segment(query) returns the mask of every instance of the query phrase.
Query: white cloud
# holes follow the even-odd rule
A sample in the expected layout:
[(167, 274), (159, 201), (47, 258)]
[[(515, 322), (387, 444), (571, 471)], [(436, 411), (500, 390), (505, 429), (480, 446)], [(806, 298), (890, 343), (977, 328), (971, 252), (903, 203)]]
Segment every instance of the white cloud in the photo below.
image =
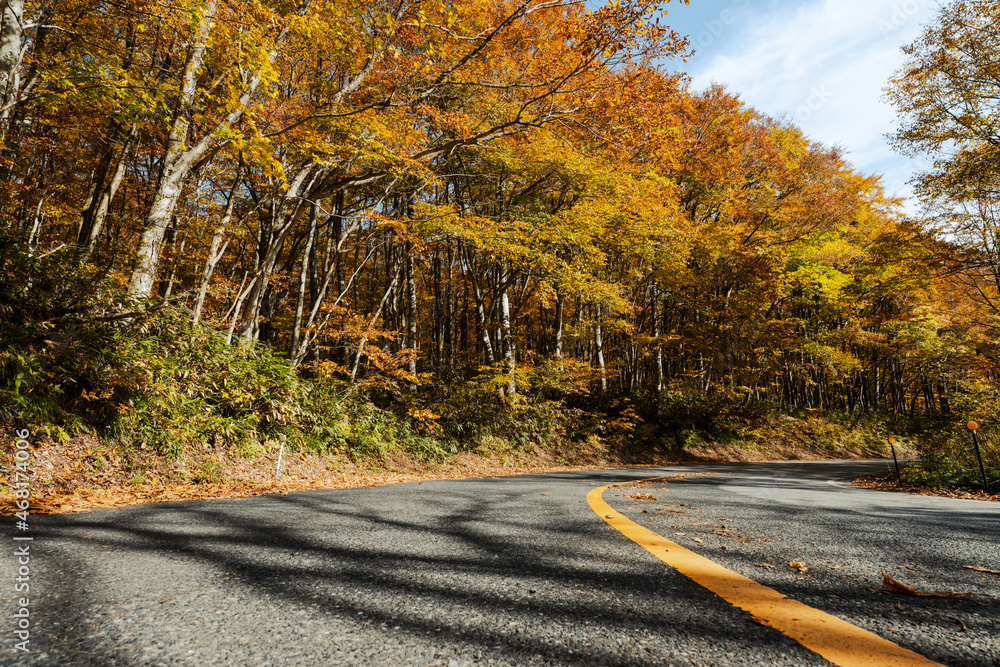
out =
[[(699, 52), (687, 64), (696, 90), (715, 82), (724, 84), (752, 106), (773, 116), (784, 116), (802, 128), (807, 135), (826, 144), (839, 144), (848, 150), (851, 161), (864, 173), (885, 173), (884, 183), (890, 192), (909, 195), (909, 188), (905, 184), (912, 172), (908, 159), (894, 154), (884, 135), (894, 129), (895, 112), (882, 98), (886, 81), (905, 62), (900, 47), (918, 37), (922, 25), (933, 18), (937, 4), (931, 0), (826, 0), (803, 5), (785, 0), (763, 7), (753, 4), (753, 0), (736, 0), (691, 28), (692, 44)], [(730, 22), (719, 20), (727, 6), (736, 13), (724, 15)], [(915, 202), (906, 207), (915, 212)]]

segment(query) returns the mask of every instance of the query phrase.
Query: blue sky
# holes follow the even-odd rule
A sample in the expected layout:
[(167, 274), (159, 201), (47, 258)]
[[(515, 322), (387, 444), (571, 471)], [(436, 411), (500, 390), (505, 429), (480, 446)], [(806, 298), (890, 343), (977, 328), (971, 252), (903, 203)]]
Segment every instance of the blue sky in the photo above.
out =
[[(675, 0), (666, 5), (668, 25), (689, 37), (696, 54), (685, 63), (673, 64), (692, 76), (692, 89), (703, 89), (713, 82), (721, 83), (751, 106), (774, 117), (785, 117), (797, 125), (812, 139), (846, 149), (850, 162), (864, 174), (884, 174), (883, 182), (888, 192), (909, 197), (912, 189), (906, 184), (920, 163), (895, 153), (884, 136), (895, 129), (895, 110), (881, 99), (887, 79), (905, 62), (900, 47), (913, 41), (936, 14), (937, 0), (809, 0), (801, 3), (787, 0), (691, 0), (688, 6)], [(909, 198), (906, 210), (915, 214), (918, 204)]]

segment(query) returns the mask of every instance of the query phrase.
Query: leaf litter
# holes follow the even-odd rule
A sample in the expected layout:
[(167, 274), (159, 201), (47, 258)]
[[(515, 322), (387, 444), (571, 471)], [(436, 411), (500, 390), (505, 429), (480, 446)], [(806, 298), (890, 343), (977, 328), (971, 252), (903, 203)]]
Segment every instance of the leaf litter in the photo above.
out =
[(656, 501), (658, 499), (651, 494), (645, 493), (639, 494), (623, 494), (623, 497), (636, 500), (652, 501)]

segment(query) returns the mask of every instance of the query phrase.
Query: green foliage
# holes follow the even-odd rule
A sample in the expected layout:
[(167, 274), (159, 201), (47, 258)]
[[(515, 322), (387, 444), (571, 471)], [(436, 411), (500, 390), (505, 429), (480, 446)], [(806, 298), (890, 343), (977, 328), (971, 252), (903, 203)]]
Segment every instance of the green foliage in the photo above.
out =
[(125, 325), (109, 314), (121, 310), (123, 303), (109, 281), (90, 270), (79, 267), (68, 250), (35, 258), (22, 246), (0, 237), (0, 418), (7, 420), (19, 419), (38, 432), (61, 440), (87, 428), (87, 424), (106, 424), (110, 416), (104, 400), (129, 381), (128, 377), (111, 372), (118, 364), (119, 347), (116, 341)]
[(227, 464), (215, 457), (210, 456), (197, 465), (191, 475), (190, 480), (196, 483), (217, 483), (222, 482)]
[(282, 427), (296, 422), (300, 415), (304, 388), (286, 362), (262, 346), (249, 344), (227, 345), (223, 334), (208, 327), (190, 325), (186, 312), (165, 308), (136, 328), (136, 334), (122, 341), (121, 366), (137, 379), (134, 387), (122, 397), (121, 414), (109, 430), (111, 436), (122, 445), (150, 447), (174, 457), (180, 456), (186, 448), (208, 442), (246, 447)]
[[(971, 435), (964, 424), (953, 424), (950, 428), (938, 430), (921, 441), (920, 464), (903, 470), (902, 476), (905, 483), (938, 486), (944, 485), (967, 489), (983, 488), (982, 475), (975, 453)], [(979, 440), (980, 450), (988, 480), (995, 491), (1000, 487), (1000, 447), (995, 436), (988, 431), (984, 434), (981, 427)]]
[(513, 372), (516, 394), (507, 393), (511, 376), (503, 365), (480, 367), (472, 378), (442, 375), (429, 389), (422, 400), (440, 416), (439, 423), (443, 437), (455, 443), (455, 449), (475, 450), (484, 443), (502, 441), (519, 450), (534, 444), (564, 441), (582, 441), (604, 431), (607, 422), (602, 416), (567, 405), (566, 398), (584, 396), (594, 376), (589, 365), (574, 361), (541, 360), (537, 365), (522, 364)]
[(697, 446), (704, 443), (704, 440), (699, 432), (694, 429), (687, 429), (676, 432), (674, 438), (677, 449), (686, 449), (693, 446)]
[[(224, 334), (209, 326), (193, 326), (188, 311), (163, 305), (147, 311), (128, 312), (126, 301), (112, 288), (75, 266), (72, 256), (33, 259), (11, 244), (0, 249), (4, 253), (0, 280), (0, 419), (25, 423), (38, 435), (64, 440), (78, 432), (93, 430), (125, 449), (139, 448), (177, 459), (191, 449), (208, 445), (231, 448), (239, 456), (258, 455), (261, 441), (284, 432), (290, 444), (311, 451), (345, 452), (357, 458), (382, 458), (397, 449), (427, 460), (441, 460), (451, 453), (430, 433), (422, 432), (416, 420), (377, 408), (361, 396), (344, 402), (343, 386), (324, 376), (311, 380), (300, 378), (285, 360), (260, 344), (227, 345)], [(194, 475), (195, 481), (217, 481), (221, 470), (214, 463)], [(79, 286), (89, 278), (91, 289), (83, 292)]]
[(766, 404), (748, 402), (739, 396), (725, 393), (708, 394), (681, 387), (671, 387), (656, 397), (654, 406), (655, 414), (654, 420), (666, 432), (701, 432), (711, 438), (724, 439), (731, 437), (745, 425), (755, 423), (767, 413)]
[[(901, 471), (902, 481), (906, 484), (930, 486), (946, 486), (969, 490), (970, 489), (983, 489), (982, 471), (976, 466), (970, 467), (959, 464), (943, 452), (927, 453), (921, 457), (921, 464), (914, 466), (909, 466)], [(987, 480), (990, 484), (992, 491), (1000, 487), (1000, 467), (994, 466), (984, 466)]]

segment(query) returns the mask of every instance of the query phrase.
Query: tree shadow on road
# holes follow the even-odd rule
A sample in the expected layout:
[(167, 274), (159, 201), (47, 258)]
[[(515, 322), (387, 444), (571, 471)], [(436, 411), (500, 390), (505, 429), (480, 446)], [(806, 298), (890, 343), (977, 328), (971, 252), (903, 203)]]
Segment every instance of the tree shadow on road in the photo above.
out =
[[(175, 641), (171, 631), (156, 629), (154, 618), (174, 613), (174, 633), (203, 632), (210, 608), (237, 597), (241, 605), (283, 616), (300, 612), (312, 622), (356, 634), (362, 643), (347, 654), (330, 645), (334, 662), (360, 660), (371, 665), (397, 659), (380, 645), (396, 642), (441, 648), (441, 654), (463, 661), (492, 660), (494, 664), (554, 663), (587, 665), (702, 664), (712, 659), (704, 651), (732, 652), (752, 641), (789, 658), (788, 664), (823, 664), (822, 660), (766, 628), (747, 623), (745, 615), (653, 560), (602, 522), (582, 501), (593, 486), (622, 480), (622, 470), (600, 474), (565, 478), (580, 487), (569, 491), (552, 480), (499, 479), (448, 483), (447, 491), (409, 485), (328, 492), (315, 491), (240, 500), (169, 503), (82, 515), (45, 517), (41, 529), (64, 577), (48, 571), (50, 593), (38, 601), (38, 623), (54, 629), (50, 637), (39, 637), (40, 648), (64, 664), (140, 664), (139, 644)], [(125, 600), (123, 619), (134, 618), (127, 643), (109, 629), (108, 598)], [(110, 580), (99, 571), (106, 566), (147, 574), (145, 581)], [(264, 642), (259, 650), (280, 663), (283, 649), (304, 648)], [(192, 593), (200, 579), (211, 603)], [(258, 632), (269, 632), (266, 618)]]

